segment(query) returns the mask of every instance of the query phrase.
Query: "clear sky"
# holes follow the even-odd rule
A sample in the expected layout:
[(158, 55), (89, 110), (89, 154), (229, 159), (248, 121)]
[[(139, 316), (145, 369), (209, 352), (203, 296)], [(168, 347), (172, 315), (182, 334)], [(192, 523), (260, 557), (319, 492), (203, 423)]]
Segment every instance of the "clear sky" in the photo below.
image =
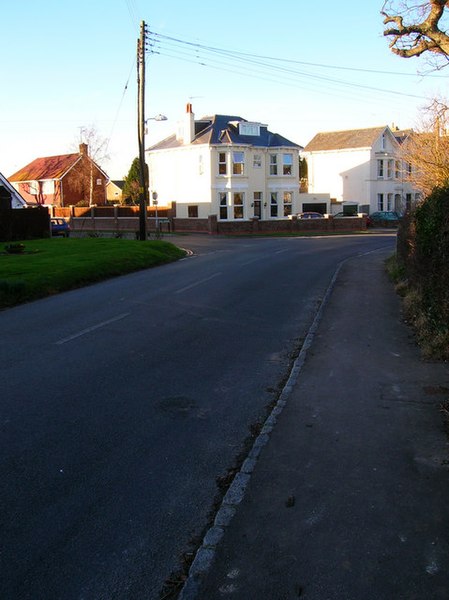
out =
[(101, 165), (112, 179), (120, 179), (127, 174), (133, 158), (138, 155), (137, 122), (136, 44), (142, 19), (151, 31), (151, 46), (146, 55), (146, 118), (162, 113), (169, 119), (164, 122), (149, 121), (147, 145), (172, 134), (190, 101), (196, 117), (215, 114), (230, 114), (266, 124), (268, 128), (303, 146), (318, 132), (393, 124), (405, 129), (417, 124), (419, 108), (435, 95), (446, 95), (449, 71), (424, 75), (427, 69), (423, 59), (402, 59), (392, 54), (382, 33), (381, 0), (316, 1), (284, 0), (278, 3), (265, 0), (228, 0), (224, 2), (197, 0), (168, 0), (153, 3), (146, 0), (80, 0), (73, 2), (23, 0), (2, 5), (0, 124), (0, 172), (8, 176), (37, 157), (76, 152), (81, 127), (94, 127), (100, 136), (109, 139), (109, 160)]

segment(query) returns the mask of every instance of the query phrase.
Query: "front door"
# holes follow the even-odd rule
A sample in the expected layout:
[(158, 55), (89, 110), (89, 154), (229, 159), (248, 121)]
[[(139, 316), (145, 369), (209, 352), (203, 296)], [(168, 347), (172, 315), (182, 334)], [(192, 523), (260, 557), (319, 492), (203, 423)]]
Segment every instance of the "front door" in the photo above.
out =
[(254, 200), (254, 216), (259, 218), (260, 219), (262, 215), (261, 208), (261, 200)]

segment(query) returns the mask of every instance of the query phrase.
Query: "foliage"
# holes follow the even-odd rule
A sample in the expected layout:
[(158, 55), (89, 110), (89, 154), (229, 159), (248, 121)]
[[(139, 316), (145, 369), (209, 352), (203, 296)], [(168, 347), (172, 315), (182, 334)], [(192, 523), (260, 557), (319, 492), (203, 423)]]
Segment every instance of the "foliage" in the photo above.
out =
[(437, 188), (402, 222), (399, 230), (397, 250), (399, 265), (404, 268), (407, 278), (407, 289), (405, 308), (407, 318), (414, 324), (419, 339), (427, 356), (436, 356), (449, 359), (449, 187)]
[(53, 238), (27, 241), (27, 252), (19, 255), (9, 254), (0, 254), (0, 309), (10, 306), (74, 288), (115, 276), (173, 261), (183, 257), (185, 252), (172, 244), (162, 241), (139, 241), (119, 239), (93, 238), (78, 239), (74, 238)]
[[(137, 156), (133, 161), (127, 176), (124, 177), (124, 185), (122, 195), (125, 203), (132, 204), (138, 204), (141, 191), (141, 172), (140, 161)], [(146, 165), (146, 178), (148, 182), (148, 168)]]
[(444, 99), (434, 99), (429, 106), (423, 107), (421, 115), (421, 124), (416, 130), (410, 133), (403, 143), (401, 149), (401, 157), (404, 162), (410, 164), (412, 168), (406, 177), (409, 182), (425, 196), (431, 193), (435, 187), (445, 187), (449, 181), (449, 163), (447, 159), (449, 152), (449, 137), (446, 132), (449, 126), (449, 109)]

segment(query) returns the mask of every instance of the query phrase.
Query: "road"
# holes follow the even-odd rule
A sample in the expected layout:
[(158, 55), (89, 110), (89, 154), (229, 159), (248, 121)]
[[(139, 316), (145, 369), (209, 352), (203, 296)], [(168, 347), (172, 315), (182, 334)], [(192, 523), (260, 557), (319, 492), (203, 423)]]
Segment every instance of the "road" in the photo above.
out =
[(339, 262), (352, 256), (395, 245), (395, 236), (370, 235), (332, 238), (224, 239), (190, 235), (182, 241), (195, 255), (176, 263), (122, 277), (11, 309), (0, 313), (1, 348), (1, 515), (0, 596), (3, 600), (158, 599), (165, 579), (178, 569), (184, 552), (191, 550), (206, 527), (217, 495), (217, 481), (232, 467), (254, 425), (264, 419), (278, 392)]

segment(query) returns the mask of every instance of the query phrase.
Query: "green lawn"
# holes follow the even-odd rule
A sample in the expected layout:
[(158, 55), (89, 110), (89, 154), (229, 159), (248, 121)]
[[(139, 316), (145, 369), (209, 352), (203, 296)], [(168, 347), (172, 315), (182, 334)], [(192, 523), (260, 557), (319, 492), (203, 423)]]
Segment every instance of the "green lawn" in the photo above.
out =
[(186, 253), (172, 244), (164, 241), (140, 241), (120, 239), (90, 238), (77, 239), (65, 238), (50, 238), (22, 242), (26, 249), (20, 254), (11, 254), (5, 251), (8, 244), (0, 242), (0, 309), (35, 299), (134, 271), (155, 266), (182, 258)]

